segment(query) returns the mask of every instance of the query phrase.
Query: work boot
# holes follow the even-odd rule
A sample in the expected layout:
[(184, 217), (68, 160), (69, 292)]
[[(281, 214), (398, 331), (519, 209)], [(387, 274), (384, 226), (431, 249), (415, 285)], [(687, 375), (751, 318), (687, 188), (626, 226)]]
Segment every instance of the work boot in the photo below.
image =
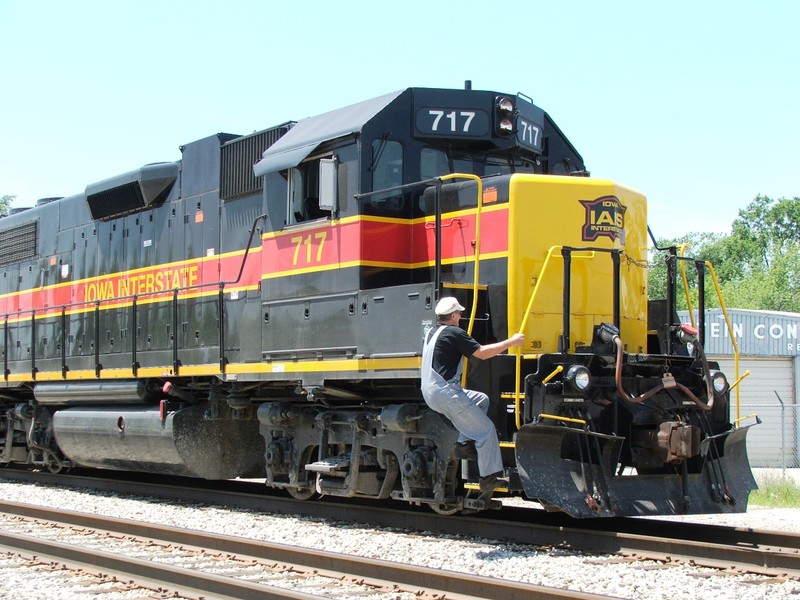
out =
[(454, 455), (456, 459), (463, 460), (477, 460), (477, 451), (473, 441), (468, 441), (464, 443), (457, 443), (454, 450)]
[(478, 500), (482, 501), (487, 507), (491, 499), (494, 491), (498, 488), (503, 487), (508, 485), (508, 482), (500, 478), (502, 472), (496, 473), (486, 476), (480, 478), (479, 483), (480, 493)]

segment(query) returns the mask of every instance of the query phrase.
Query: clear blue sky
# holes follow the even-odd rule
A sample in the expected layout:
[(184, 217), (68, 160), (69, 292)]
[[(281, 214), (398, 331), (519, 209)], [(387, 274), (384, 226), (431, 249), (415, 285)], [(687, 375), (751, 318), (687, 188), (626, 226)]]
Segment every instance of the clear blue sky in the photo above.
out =
[(593, 176), (610, 178), (648, 194), (651, 226), (659, 238), (695, 231), (727, 232), (739, 212), (759, 193), (775, 198), (800, 196), (800, 2), (794, 1), (552, 2), (426, 1), (380, 2), (145, 0), (128, 1), (0, 0), (0, 195), (17, 195), (15, 206), (32, 206), (38, 198), (80, 193), (86, 185), (152, 162), (180, 159), (179, 145), (218, 132), (246, 134), (288, 120), (296, 120), (409, 86), (460, 87), (469, 78), (475, 88), (527, 94), (554, 118), (583, 156)]

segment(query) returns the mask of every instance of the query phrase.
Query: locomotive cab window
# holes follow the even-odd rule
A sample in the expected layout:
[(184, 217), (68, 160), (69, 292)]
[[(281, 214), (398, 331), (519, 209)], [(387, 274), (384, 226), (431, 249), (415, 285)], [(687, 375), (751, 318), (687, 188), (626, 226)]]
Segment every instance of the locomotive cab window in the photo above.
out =
[[(372, 141), (372, 161), (370, 167), (372, 178), (372, 191), (378, 191), (403, 185), (403, 147), (399, 142), (382, 139)], [(401, 190), (377, 194), (370, 197), (369, 201), (375, 209), (381, 212), (396, 212), (403, 209), (403, 194)]]
[(440, 150), (431, 148), (424, 148), (420, 154), (420, 174), (422, 179), (429, 179), (452, 173), (474, 173), (475, 166), (472, 157), (465, 155), (451, 154), (449, 155)]
[(486, 176), (519, 173), (535, 173), (535, 163), (531, 161), (514, 154), (509, 154), (505, 155), (490, 155), (486, 156), (483, 175)]
[[(288, 169), (287, 176), (287, 213), (286, 224), (290, 225), (306, 221), (331, 217), (331, 209), (320, 208), (320, 170), (323, 166), (324, 161), (318, 157), (302, 163), (296, 167)], [(331, 159), (328, 159), (328, 167)]]

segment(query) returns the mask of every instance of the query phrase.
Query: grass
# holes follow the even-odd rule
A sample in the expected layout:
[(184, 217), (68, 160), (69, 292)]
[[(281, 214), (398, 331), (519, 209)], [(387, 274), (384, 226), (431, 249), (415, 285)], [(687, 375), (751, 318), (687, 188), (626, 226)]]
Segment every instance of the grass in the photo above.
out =
[(800, 489), (794, 479), (790, 477), (784, 479), (778, 476), (768, 476), (759, 482), (759, 489), (752, 492), (749, 499), (749, 503), (753, 505), (775, 508), (800, 508)]

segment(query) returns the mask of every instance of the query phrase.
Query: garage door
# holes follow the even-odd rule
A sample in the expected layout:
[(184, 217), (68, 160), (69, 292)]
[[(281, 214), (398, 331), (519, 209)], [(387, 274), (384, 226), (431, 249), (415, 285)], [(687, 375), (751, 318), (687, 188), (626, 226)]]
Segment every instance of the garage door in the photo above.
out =
[[(749, 458), (752, 467), (768, 468), (794, 467), (798, 466), (797, 421), (797, 406), (795, 402), (793, 359), (789, 357), (748, 358), (739, 358), (739, 375), (748, 370), (752, 373), (740, 382), (740, 417), (756, 413), (761, 419), (763, 424), (752, 427), (747, 436)], [(732, 357), (708, 357), (718, 362), (732, 384), (735, 379)], [(731, 414), (735, 419), (735, 389), (731, 396), (732, 407)], [(778, 395), (784, 404), (783, 411)]]

